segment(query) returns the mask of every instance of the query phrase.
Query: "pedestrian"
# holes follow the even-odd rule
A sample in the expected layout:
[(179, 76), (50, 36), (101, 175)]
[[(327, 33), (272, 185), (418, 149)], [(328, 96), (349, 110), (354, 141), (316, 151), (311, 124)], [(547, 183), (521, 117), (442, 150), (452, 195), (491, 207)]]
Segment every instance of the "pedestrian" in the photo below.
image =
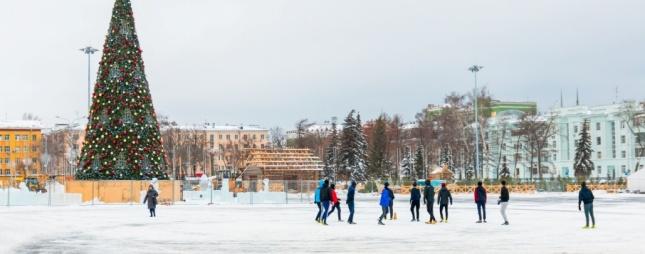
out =
[[(410, 202), (410, 206), (411, 204), (410, 210), (412, 214), (412, 220), (414, 223), (415, 219), (418, 223), (419, 219), (419, 215), (420, 203), (421, 195), (420, 191), (417, 187), (417, 183), (415, 181), (412, 188), (410, 192), (411, 193)], [(416, 211), (416, 218), (415, 215), (415, 209)]]
[[(474, 197), (477, 208), (479, 219), (476, 223), (486, 223), (486, 213), (485, 206), (487, 198), (487, 194), (485, 189), (481, 181), (478, 181), (477, 186), (474, 191)], [(482, 214), (483, 212), (483, 216), (482, 218)]]
[(590, 228), (595, 228), (595, 219), (593, 211), (593, 204), (594, 196), (591, 190), (587, 187), (585, 182), (581, 182), (581, 189), (579, 192), (579, 197), (578, 206), (579, 210), (583, 210), (581, 208), (581, 203), (584, 203), (584, 210), (586, 222), (584, 229), (588, 229), (589, 227), (589, 217), (591, 217), (592, 223), (592, 227)]
[(348, 224), (356, 224), (353, 219), (354, 217), (354, 207), (355, 209), (354, 202), (355, 191), (356, 185), (357, 185), (355, 181), (351, 181), (351, 184), (348, 190), (346, 203), (350, 213), (348, 220)]
[(321, 180), (319, 180), (319, 184), (315, 191), (314, 203), (315, 203), (318, 209), (317, 216), (316, 214), (315, 221), (320, 223), (321, 219), (322, 206), (320, 198), (320, 193), (324, 182), (321, 178)]
[(391, 200), (390, 199), (390, 194), (388, 189), (389, 183), (385, 181), (384, 186), (385, 186), (381, 194), (380, 200), (379, 203), (381, 207), (382, 211), (382, 213), (378, 220), (378, 224), (381, 225), (386, 225), (381, 220), (386, 219), (387, 215), (390, 205)]
[(501, 184), (502, 184), (500, 196), (498, 203), (498, 205), (502, 205), (500, 207), (500, 211), (502, 216), (505, 222), (501, 225), (509, 225), (506, 212), (508, 206), (509, 198), (509, 192), (506, 186), (506, 181), (502, 179)]
[(147, 206), (148, 208), (150, 213), (150, 217), (156, 217), (156, 209), (158, 193), (154, 188), (155, 187), (151, 184), (150, 184), (147, 192), (143, 202), (145, 205), (147, 202)]
[(329, 212), (328, 216), (330, 216), (336, 209), (338, 212), (338, 220), (339, 222), (343, 222), (343, 220), (341, 218), (341, 212), (340, 203), (340, 199), (337, 198), (337, 194), (335, 190), (335, 184), (331, 184), (330, 187), (330, 194), (332, 206), (332, 210)]
[(330, 197), (329, 180), (325, 179), (323, 183), (322, 187), (320, 191), (320, 198), (323, 209), (321, 221), (322, 225), (327, 225), (327, 220), (329, 207), (331, 198)]
[(436, 224), (436, 220), (433, 214), (434, 195), (435, 195), (434, 187), (431, 185), (431, 181), (426, 179), (425, 184), (424, 191), (424, 195), (423, 199), (430, 217), (428, 222), (425, 223), (430, 224)]
[[(447, 189), (446, 184), (447, 183), (442, 183), (441, 186), (442, 186), (437, 196), (437, 201), (439, 205), (440, 210), (441, 222), (447, 223), (448, 221), (448, 204), (452, 205), (453, 201), (452, 202), (452, 197), (449, 190)], [(445, 208), (445, 221), (444, 219), (443, 212)]]
[(394, 219), (393, 202), (395, 197), (393, 191), (387, 186), (389, 186), (389, 182), (388, 185), (385, 185), (385, 189), (388, 191), (389, 199), (389, 206), (390, 220), (392, 220)]

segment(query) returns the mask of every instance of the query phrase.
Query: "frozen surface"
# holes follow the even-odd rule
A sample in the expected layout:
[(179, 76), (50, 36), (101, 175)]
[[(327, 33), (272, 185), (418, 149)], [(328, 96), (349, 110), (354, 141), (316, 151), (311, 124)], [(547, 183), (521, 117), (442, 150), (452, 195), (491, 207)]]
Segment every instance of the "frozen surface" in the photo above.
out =
[[(512, 195), (508, 212), (511, 226), (503, 226), (496, 202), (488, 202), (488, 224), (475, 224), (476, 210), (470, 195), (457, 196), (450, 210), (450, 223), (433, 225), (411, 222), (406, 197), (398, 196), (395, 205), (399, 220), (386, 222), (387, 226), (377, 226), (376, 221), (379, 211), (375, 196), (361, 195), (357, 205), (356, 226), (337, 222), (333, 213), (326, 228), (314, 222), (315, 211), (313, 205), (292, 204), (288, 205), (182, 205), (158, 207), (158, 217), (150, 219), (143, 205), (122, 205), (42, 207), (0, 207), (0, 253), (302, 253), (323, 252), (346, 253), (577, 253), (642, 253), (645, 236), (645, 195), (596, 193), (595, 211), (599, 228), (592, 230), (583, 230), (584, 215), (577, 210), (577, 200), (574, 193), (562, 194)], [(421, 208), (422, 220), (427, 220), (428, 216)], [(343, 220), (347, 215), (347, 208), (343, 205)]]

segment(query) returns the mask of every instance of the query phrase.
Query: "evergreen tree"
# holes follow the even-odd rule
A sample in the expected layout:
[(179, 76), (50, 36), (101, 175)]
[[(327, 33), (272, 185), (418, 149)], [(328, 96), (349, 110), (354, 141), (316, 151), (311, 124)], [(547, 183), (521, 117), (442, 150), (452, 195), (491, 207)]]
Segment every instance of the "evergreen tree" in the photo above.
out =
[(366, 156), (367, 144), (360, 119), (360, 115), (354, 116), (355, 110), (352, 110), (344, 120), (340, 149), (340, 171), (345, 180), (350, 180), (350, 179), (362, 182), (366, 180), (366, 169), (367, 171)]
[(368, 176), (376, 178), (382, 178), (388, 175), (389, 167), (389, 163), (387, 159), (387, 153), (386, 155), (387, 148), (386, 123), (385, 116), (381, 115), (375, 122), (372, 131), (372, 140), (370, 144), (369, 155), (368, 172)]
[(454, 165), (454, 163), (452, 157), (452, 153), (450, 149), (447, 145), (444, 145), (441, 150), (440, 158), (439, 162), (439, 166), (442, 167), (445, 165), (447, 166), (449, 170), (453, 171)]
[(505, 180), (509, 179), (511, 174), (509, 169), (507, 165), (507, 163), (506, 156), (503, 156), (502, 161), (502, 167), (499, 175), (500, 179)]
[(400, 168), (401, 170), (400, 175), (402, 179), (410, 179), (413, 175), (413, 163), (414, 165), (413, 159), (411, 155), (410, 148), (406, 147), (400, 163)]
[(415, 151), (414, 168), (414, 172), (417, 179), (423, 179), (425, 178), (424, 173), (425, 175), (425, 166), (424, 161), (423, 146), (417, 146), (416, 153)]
[(132, 11), (129, 0), (117, 0), (114, 5), (110, 24), (104, 45), (94, 90), (91, 108), (89, 113), (85, 139), (79, 162), (79, 170), (75, 176), (79, 179), (149, 179), (154, 178), (167, 179), (167, 168), (157, 120), (146, 78)]
[(579, 138), (576, 143), (576, 151), (574, 163), (573, 167), (575, 172), (575, 176), (580, 180), (584, 180), (591, 175), (592, 171), (594, 168), (594, 164), (591, 160), (591, 155), (593, 151), (591, 147), (591, 137), (589, 133), (589, 121), (585, 120), (583, 123)]
[(336, 121), (332, 121), (332, 128), (330, 136), (330, 141), (328, 146), (326, 150), (323, 172), (323, 176), (328, 179), (335, 179), (338, 168), (338, 162), (337, 157), (338, 159), (339, 144), (337, 126)]

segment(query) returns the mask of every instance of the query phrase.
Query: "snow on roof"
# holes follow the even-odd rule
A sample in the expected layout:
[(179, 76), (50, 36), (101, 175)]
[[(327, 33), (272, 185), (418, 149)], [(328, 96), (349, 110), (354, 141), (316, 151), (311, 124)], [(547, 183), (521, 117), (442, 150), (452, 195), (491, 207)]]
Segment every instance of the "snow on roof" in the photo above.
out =
[(204, 124), (200, 125), (186, 125), (178, 126), (179, 129), (184, 130), (190, 130), (213, 131), (233, 131), (237, 130), (254, 131), (268, 131), (268, 129), (262, 128), (256, 125), (221, 125), (207, 124)]
[(22, 120), (18, 121), (0, 121), (0, 129), (41, 129), (42, 127), (41, 123), (40, 121), (28, 120)]

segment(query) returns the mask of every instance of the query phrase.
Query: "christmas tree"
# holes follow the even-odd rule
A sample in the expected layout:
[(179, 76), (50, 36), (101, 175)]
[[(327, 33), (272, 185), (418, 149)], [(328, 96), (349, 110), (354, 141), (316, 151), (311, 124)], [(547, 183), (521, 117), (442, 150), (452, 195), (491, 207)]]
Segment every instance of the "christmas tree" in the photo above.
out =
[(116, 0), (113, 10), (111, 21), (104, 45), (102, 58), (100, 62), (86, 129), (86, 135), (79, 163), (79, 170), (76, 174), (76, 179), (149, 179), (153, 178), (167, 179), (166, 170), (165, 154), (162, 147), (159, 128), (146, 78), (130, 2), (129, 0)]
[(579, 138), (576, 143), (576, 151), (574, 163), (573, 167), (574, 169), (576, 178), (580, 180), (584, 180), (591, 175), (591, 173), (594, 167), (594, 164), (591, 160), (591, 155), (593, 151), (591, 147), (591, 138), (589, 132), (589, 123), (587, 119), (583, 123)]

